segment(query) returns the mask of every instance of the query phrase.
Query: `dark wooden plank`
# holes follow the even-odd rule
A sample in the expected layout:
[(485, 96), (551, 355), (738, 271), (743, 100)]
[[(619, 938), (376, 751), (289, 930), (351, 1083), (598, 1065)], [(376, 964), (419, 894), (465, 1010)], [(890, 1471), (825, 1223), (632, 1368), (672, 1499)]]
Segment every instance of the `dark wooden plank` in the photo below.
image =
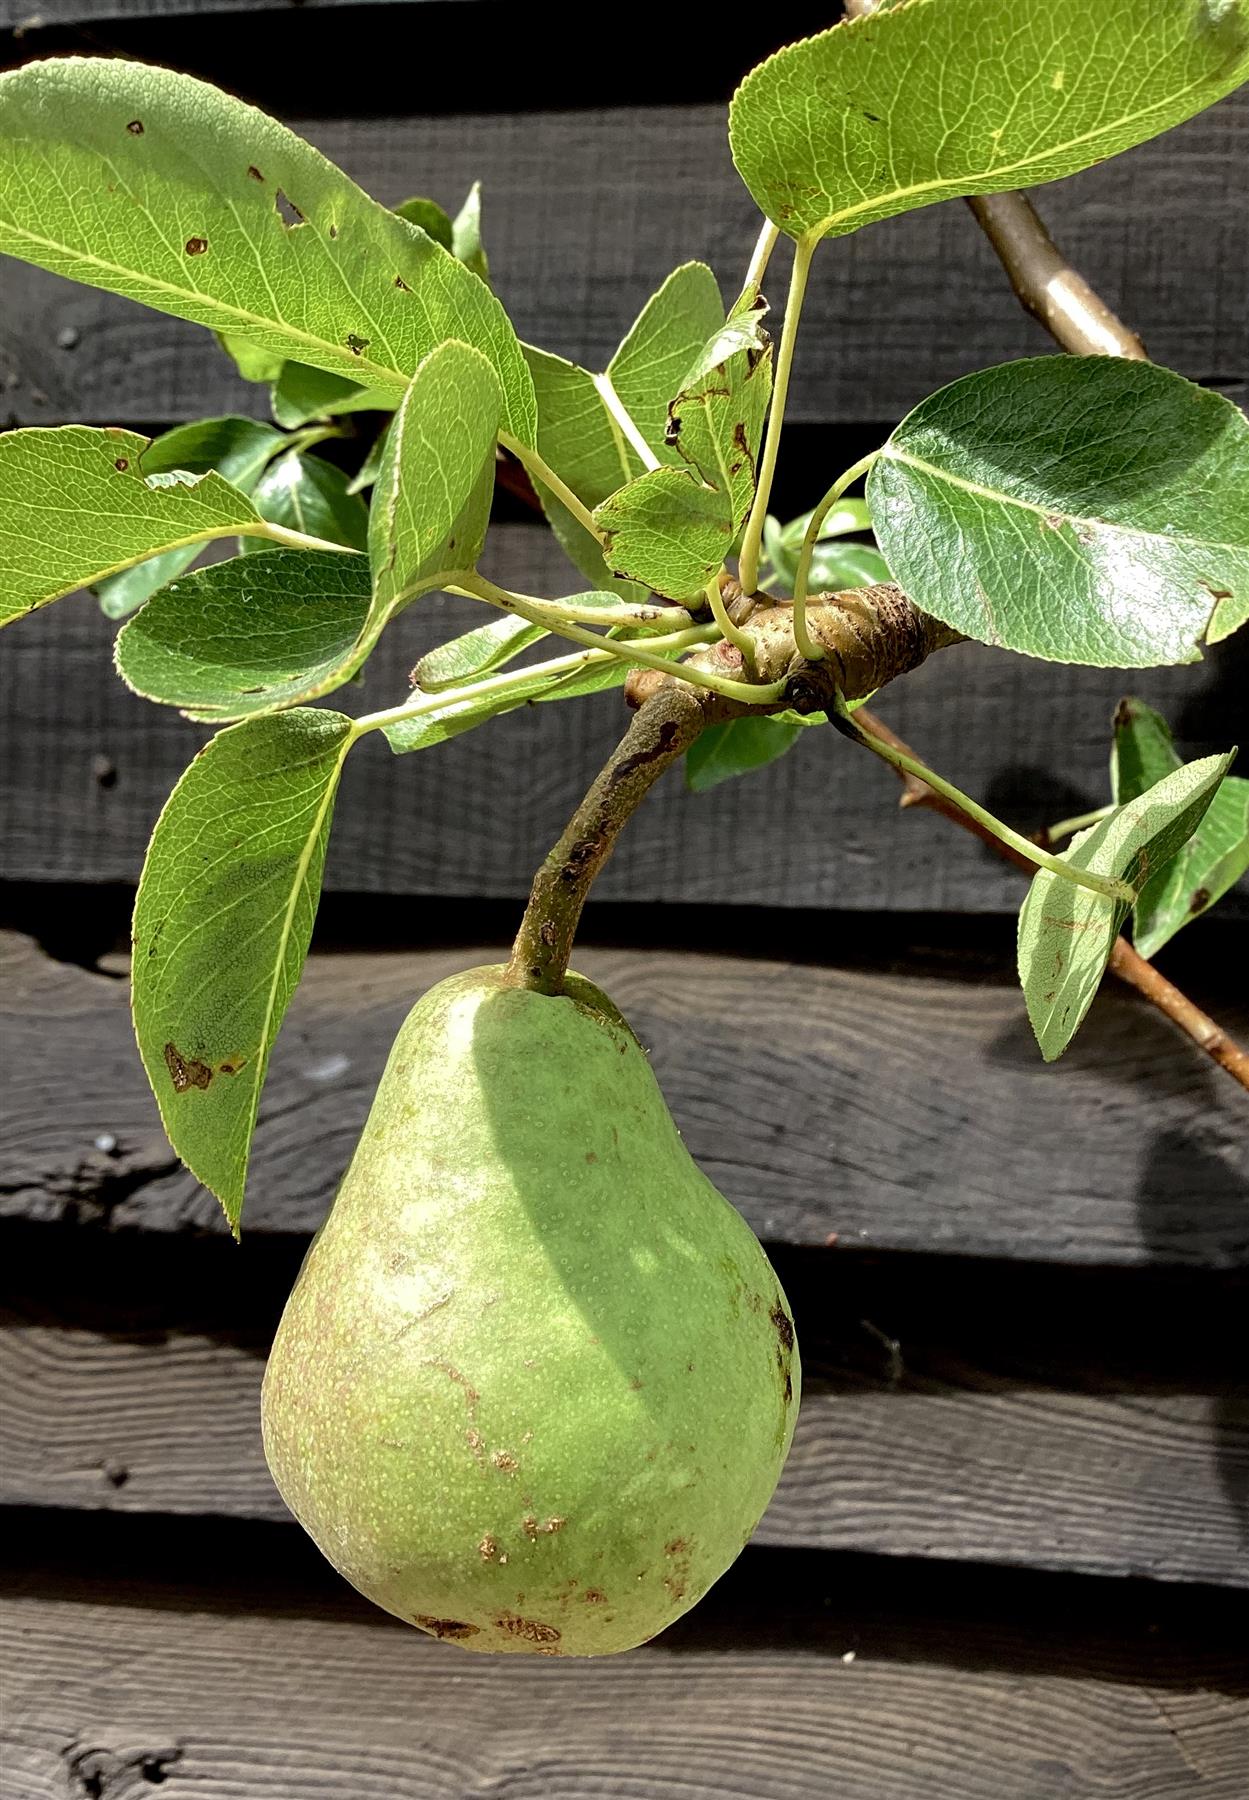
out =
[(295, 1535), (188, 1522), (173, 1542), (147, 1521), (111, 1545), (61, 1517), (53, 1531), (70, 1567), (39, 1561), (17, 1570), (1, 1627), (9, 1664), (6, 1800), (88, 1795), (120, 1800), (160, 1782), (172, 1800), (382, 1800), (580, 1800), (591, 1792), (601, 1800), (827, 1800), (1087, 1800), (1106, 1794), (1139, 1800), (1240, 1800), (1249, 1774), (1249, 1708), (1243, 1663), (1243, 1610), (1204, 1594), (1142, 1595), (1129, 1585), (994, 1575), (991, 1582), (856, 1559), (813, 1559), (750, 1551), (701, 1606), (657, 1642), (621, 1660), (576, 1663), (476, 1658), (381, 1617), (308, 1564)]
[[(822, 1246), (834, 1232), (845, 1246), (1065, 1262), (1240, 1267), (1249, 1261), (1249, 1186), (1243, 1093), (1141, 1002), (1108, 988), (1069, 1055), (1053, 1070), (1041, 1065), (1009, 969), (970, 971), (934, 962), (843, 969), (660, 951), (583, 951), (577, 964), (608, 990), (638, 1030), (693, 1155), (766, 1240)], [(3, 1209), (19, 1218), (90, 1218), (143, 1229), (223, 1228), (216, 1205), (171, 1159), (131, 1041), (125, 982), (43, 959), (26, 940), (6, 938), (2, 1026), (10, 1075), (0, 1139)], [(355, 1142), (394, 1032), (417, 994), (453, 970), (500, 957), (498, 948), (313, 956), (276, 1047), (261, 1109), (246, 1222), (250, 1232), (310, 1232), (319, 1223)], [(1235, 1032), (1249, 1024), (1244, 1001), (1223, 989), (1220, 1017)]]
[[(696, 255), (710, 261), (727, 287), (736, 286), (755, 234), (758, 217), (729, 160), (723, 105), (602, 106), (596, 93), (595, 109), (381, 119), (310, 118), (301, 127), (364, 187), (392, 205), (416, 190), (456, 205), (472, 179), (484, 179), (488, 241), (498, 290), (524, 337), (600, 368), (642, 302), (676, 264)], [(1249, 156), (1249, 92), (1241, 92), (1162, 139), (1040, 193), (1040, 206), (1071, 258), (1144, 338), (1156, 359), (1241, 399), (1249, 392), (1249, 217), (1242, 203), (1241, 173)], [(829, 246), (815, 265), (789, 412), (796, 421), (893, 421), (935, 387), (973, 368), (1050, 348), (1049, 340), (1013, 301), (999, 265), (960, 204), (920, 210)], [(206, 332), (11, 262), (0, 277), (0, 417), (35, 424), (70, 419), (136, 424), (262, 406), (263, 394), (239, 380)], [(835, 471), (810, 472), (812, 500)]]
[[(748, 779), (692, 798), (673, 774), (650, 797), (595, 891), (607, 900), (910, 911), (1014, 912), (1024, 891), (1018, 876), (949, 824), (921, 813), (897, 814), (897, 783), (887, 767), (824, 731), (812, 731), (780, 762)], [(136, 881), (151, 827), (172, 786), (207, 733), (126, 691), (111, 667), (112, 628), (87, 596), (48, 607), (7, 632), (0, 662), (0, 840), (10, 881)], [(361, 745), (348, 763), (331, 842), (326, 883), (328, 890), (523, 898), (537, 864), (624, 727), (624, 705), (618, 691), (578, 702), (524, 709), (426, 754), (395, 758), (379, 738)], [(1123, 692), (1138, 692), (1172, 718), (1188, 755), (1224, 748), (1242, 737), (1249, 631), (1193, 667), (1146, 671), (1070, 670), (967, 644), (944, 652), (881, 697), (880, 711), (938, 768), (1026, 830), (1105, 801), (1110, 714)], [(335, 696), (349, 711), (380, 707), (406, 694), (407, 670), (426, 645), (486, 616), (483, 608), (431, 599), (402, 616), (372, 660), (367, 684)], [(485, 566), (520, 592), (565, 593), (579, 585), (548, 533), (539, 526), (497, 526)], [(1245, 898), (1232, 895), (1221, 910), (1245, 915)]]
[[(1152, 1388), (1147, 1379), (1110, 1386), (1103, 1368), (1084, 1366), (1077, 1389), (1003, 1372), (1015, 1346), (1006, 1343), (996, 1367), (910, 1338), (908, 1316), (894, 1341), (872, 1319), (825, 1315), (830, 1288), (814, 1278), (798, 1289), (795, 1312), (806, 1370), (802, 1408), (791, 1458), (758, 1534), (759, 1543), (1249, 1586), (1242, 1541), (1249, 1518), (1249, 1401), (1192, 1379)], [(259, 1389), (269, 1332), (240, 1329), (224, 1291), (218, 1317), (231, 1323), (196, 1332), (180, 1307), (162, 1309), (177, 1322), (149, 1327), (133, 1314), (105, 1329), (96, 1321), (100, 1302), (84, 1307), (53, 1292), (50, 1302), (23, 1302), (0, 1313), (0, 1502), (17, 1505), (288, 1520), (263, 1460), (259, 1434)], [(839, 1298), (856, 1301), (853, 1273), (830, 1285)]]

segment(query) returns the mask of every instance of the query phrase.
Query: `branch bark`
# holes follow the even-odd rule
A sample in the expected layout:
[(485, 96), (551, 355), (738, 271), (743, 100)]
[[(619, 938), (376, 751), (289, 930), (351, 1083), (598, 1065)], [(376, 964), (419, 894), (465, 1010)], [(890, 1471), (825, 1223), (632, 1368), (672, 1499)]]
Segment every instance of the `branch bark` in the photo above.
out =
[[(1134, 949), (1123, 937), (1118, 937), (1112, 949), (1109, 966), (1112, 973), (1157, 1008), (1242, 1087), (1249, 1091), (1249, 1053)], [(910, 774), (899, 774), (903, 787), (901, 807), (921, 806), (950, 820), (989, 846), (1001, 858), (1031, 876), (1036, 872), (1027, 859), (992, 835), (953, 802), (933, 790), (926, 782)], [(863, 706), (855, 714), (857, 724), (880, 741), (913, 757), (917, 754), (880, 718)]]
[(634, 714), (625, 733), (536, 874), (505, 977), (511, 984), (552, 996), (561, 993), (580, 916), (592, 884), (612, 852), (621, 830), (661, 774), (675, 763), (708, 723), (750, 710), (684, 683), (661, 678), (661, 684)]

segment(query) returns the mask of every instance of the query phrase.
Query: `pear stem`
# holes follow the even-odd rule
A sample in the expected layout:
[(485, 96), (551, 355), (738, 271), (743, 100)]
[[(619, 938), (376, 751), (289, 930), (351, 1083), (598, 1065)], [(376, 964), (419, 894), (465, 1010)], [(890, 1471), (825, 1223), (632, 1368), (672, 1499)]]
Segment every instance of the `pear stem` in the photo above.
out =
[(661, 774), (676, 761), (709, 723), (748, 709), (678, 681), (666, 682), (637, 709), (625, 733), (536, 874), (505, 977), (509, 984), (552, 996), (561, 994), (579, 918), (592, 884), (613, 851), (619, 833)]

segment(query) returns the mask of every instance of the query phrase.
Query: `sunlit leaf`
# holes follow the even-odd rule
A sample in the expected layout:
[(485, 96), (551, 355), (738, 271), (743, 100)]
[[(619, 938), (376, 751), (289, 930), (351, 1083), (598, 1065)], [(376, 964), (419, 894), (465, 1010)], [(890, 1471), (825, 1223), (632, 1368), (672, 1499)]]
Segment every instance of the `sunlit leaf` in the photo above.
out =
[(370, 198), (308, 144), (265, 114), (192, 77), (122, 60), (69, 57), (31, 63), (0, 76), (0, 251), (255, 344), (282, 357), (388, 392), (397, 405), (419, 360), (451, 337), (472, 344), (491, 362), (502, 384), (504, 421), (515, 438), (530, 442), (535, 424), (532, 388), (514, 332), (495, 296), (465, 266), (431, 239)]
[(351, 720), (337, 713), (300, 710), (239, 724), (221, 733), (195, 758), (175, 788), (155, 827), (138, 892), (134, 916), (133, 1005), (139, 1048), (172, 1146), (194, 1175), (220, 1198), (232, 1227), (238, 1226), (253, 1132), (270, 1050), (301, 972), (313, 925), (339, 775), (354, 735)]
[[(271, 464), (252, 491), (253, 502), (263, 517), (309, 536), (364, 551), (368, 535), (368, 510), (363, 501), (349, 492), (348, 479), (342, 471), (322, 458), (290, 450)], [(260, 542), (255, 540), (250, 546), (245, 539), (241, 548), (259, 550)]]
[(782, 49), (747, 75), (731, 102), (730, 136), (734, 161), (760, 208), (793, 238), (843, 234), (882, 218), (953, 196), (1006, 191), (1063, 177), (1154, 137), (1209, 106), (1249, 76), (1249, 0), (1043, 0), (911, 0)]

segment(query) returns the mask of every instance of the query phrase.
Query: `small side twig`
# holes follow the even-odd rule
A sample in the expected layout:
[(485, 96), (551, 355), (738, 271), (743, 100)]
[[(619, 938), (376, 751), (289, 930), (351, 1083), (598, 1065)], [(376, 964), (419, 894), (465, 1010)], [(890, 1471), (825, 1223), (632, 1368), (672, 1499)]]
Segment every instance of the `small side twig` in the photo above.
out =
[[(1238, 1083), (1249, 1091), (1249, 1053), (1134, 949), (1123, 937), (1118, 937), (1112, 949), (1108, 968), (1121, 980), (1157, 1008)], [(992, 835), (954, 803), (914, 775), (901, 775), (903, 790), (901, 807), (921, 806), (942, 816), (987, 844), (999, 857), (1031, 876), (1036, 872), (1027, 859)], [(915, 753), (887, 724), (864, 706), (854, 715), (859, 726), (880, 741), (913, 757)]]

